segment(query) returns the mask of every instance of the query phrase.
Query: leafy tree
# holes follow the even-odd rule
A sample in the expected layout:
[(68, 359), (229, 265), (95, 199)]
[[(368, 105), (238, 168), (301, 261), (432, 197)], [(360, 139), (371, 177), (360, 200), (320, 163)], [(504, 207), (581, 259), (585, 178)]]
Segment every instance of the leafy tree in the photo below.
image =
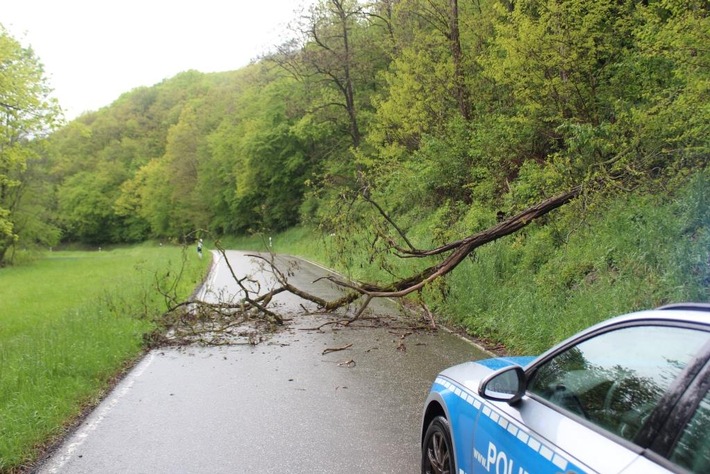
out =
[(121, 195), (117, 197), (115, 204), (123, 215), (137, 214), (149, 223), (154, 237), (180, 237), (188, 234), (198, 228), (206, 228), (209, 218), (207, 204), (195, 190), (198, 182), (200, 135), (194, 108), (187, 105), (183, 109), (179, 121), (168, 130), (164, 156), (152, 160), (142, 167), (134, 177), (121, 185)]
[(66, 179), (57, 194), (59, 218), (65, 233), (65, 237), (71, 241), (79, 241), (92, 244), (113, 243), (129, 240), (121, 233), (122, 223), (114, 211), (114, 203), (118, 196), (120, 184), (127, 178), (121, 165), (117, 163), (105, 163), (98, 172), (86, 171), (77, 173)]
[(36, 144), (57, 125), (60, 115), (60, 110), (55, 100), (49, 98), (50, 90), (41, 64), (32, 49), (24, 47), (0, 25), (0, 126), (0, 266), (6, 263), (8, 251), (20, 242), (24, 247), (35, 243), (52, 244), (56, 237), (56, 230), (49, 224), (44, 224), (34, 218), (29, 208), (43, 203), (26, 197), (26, 193), (33, 189), (32, 179), (39, 176), (34, 170), (41, 160), (40, 147)]
[[(151, 222), (163, 222), (165, 216), (158, 218), (147, 213), (141, 207), (144, 203), (140, 196), (152, 193), (141, 186), (154, 181), (137, 172), (153, 161), (164, 157), (168, 143), (169, 130), (177, 124), (187, 104), (207, 93), (206, 76), (195, 71), (188, 71), (180, 74), (151, 88), (139, 88), (123, 95), (109, 107), (83, 115), (51, 137), (53, 175), (58, 184), (59, 206), (58, 219), (66, 228), (65, 238), (97, 244), (101, 243), (143, 240), (151, 235)], [(179, 228), (186, 227), (176, 222), (153, 235), (163, 237)], [(90, 208), (81, 204), (84, 199), (98, 207)], [(195, 135), (195, 141), (202, 135), (199, 130)], [(87, 189), (74, 189), (86, 185)], [(98, 221), (89, 225), (92, 218)], [(166, 204), (173, 202), (167, 197)], [(170, 221), (172, 214), (166, 217)]]
[[(405, 0), (397, 4), (394, 17), (394, 32), (399, 52), (386, 72), (381, 73), (386, 85), (375, 98), (376, 112), (366, 140), (373, 148), (372, 156), (362, 157), (368, 167), (374, 193), (378, 187), (395, 210), (414, 210), (411, 205), (412, 199), (429, 212), (446, 208), (441, 217), (446, 220), (456, 220), (473, 202), (475, 189), (482, 181), (489, 182), (493, 176), (488, 170), (493, 167), (494, 157), (478, 145), (494, 131), (487, 124), (494, 123), (491, 118), (497, 107), (493, 107), (497, 100), (494, 87), (481, 74), (480, 59), (488, 50), (486, 35), (492, 34), (492, 11), (488, 2), (464, 2)], [(486, 191), (477, 191), (488, 200), (493, 199), (492, 187), (486, 186)], [(495, 140), (496, 153), (501, 145), (500, 140)]]
[[(637, 19), (633, 29), (633, 38), (636, 45), (636, 55), (619, 67), (617, 83), (621, 90), (634, 93), (633, 100), (629, 100), (618, 121), (627, 125), (623, 130), (627, 138), (627, 143), (638, 150), (638, 158), (630, 163), (636, 175), (658, 177), (664, 180), (676, 180), (676, 185), (682, 184), (688, 172), (706, 166), (710, 147), (710, 53), (707, 45), (710, 41), (710, 7), (706, 1), (689, 1), (665, 0), (638, 5)], [(636, 82), (630, 80), (634, 75)]]

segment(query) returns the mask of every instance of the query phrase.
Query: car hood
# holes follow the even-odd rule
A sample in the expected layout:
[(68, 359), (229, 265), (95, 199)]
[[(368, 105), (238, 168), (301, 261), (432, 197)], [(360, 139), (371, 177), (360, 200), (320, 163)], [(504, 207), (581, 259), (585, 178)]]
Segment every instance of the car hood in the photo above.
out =
[(460, 364), (449, 368), (439, 374), (466, 387), (472, 391), (477, 392), (481, 380), (497, 370), (514, 365), (524, 367), (533, 361), (536, 357), (528, 356), (515, 356), (511, 357), (503, 357), (479, 360)]

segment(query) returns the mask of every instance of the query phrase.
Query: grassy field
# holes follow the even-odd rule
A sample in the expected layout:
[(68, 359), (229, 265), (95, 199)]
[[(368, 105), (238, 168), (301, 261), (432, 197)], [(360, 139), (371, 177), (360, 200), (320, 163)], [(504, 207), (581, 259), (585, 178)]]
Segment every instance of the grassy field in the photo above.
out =
[(200, 260), (193, 253), (179, 248), (146, 244), (141, 246), (97, 252), (65, 251), (48, 253), (44, 258), (21, 266), (0, 269), (0, 472), (11, 472), (34, 458), (42, 445), (61, 434), (66, 423), (99, 398), (115, 376), (142, 352), (143, 334), (152, 329), (154, 318), (165, 310), (165, 300), (156, 290), (156, 280), (175, 286), (174, 293), (184, 299), (195, 289), (206, 271), (209, 259)]

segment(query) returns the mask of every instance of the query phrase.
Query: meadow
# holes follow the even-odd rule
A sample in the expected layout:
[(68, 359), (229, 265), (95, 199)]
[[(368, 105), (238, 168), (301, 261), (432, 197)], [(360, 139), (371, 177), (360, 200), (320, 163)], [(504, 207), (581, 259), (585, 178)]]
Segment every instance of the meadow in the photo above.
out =
[(0, 472), (11, 472), (32, 461), (46, 444), (61, 437), (68, 425), (79, 416), (86, 407), (96, 403), (117, 376), (144, 352), (143, 335), (153, 329), (155, 319), (166, 310), (166, 299), (156, 287), (169, 288), (169, 294), (179, 299), (186, 299), (201, 282), (209, 264), (209, 258), (199, 259), (192, 249), (151, 244), (100, 251), (53, 251), (29, 263), (0, 269)]

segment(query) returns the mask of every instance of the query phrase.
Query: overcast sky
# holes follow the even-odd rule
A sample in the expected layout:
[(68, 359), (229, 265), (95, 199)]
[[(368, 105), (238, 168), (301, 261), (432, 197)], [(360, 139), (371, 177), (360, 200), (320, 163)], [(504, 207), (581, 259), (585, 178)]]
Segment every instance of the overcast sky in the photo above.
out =
[(195, 69), (204, 73), (240, 69), (280, 40), (287, 23), (295, 17), (295, 9), (304, 4), (312, 4), (313, 0), (36, 0), (6, 0), (0, 9), (0, 23), (24, 46), (31, 46), (45, 67), (45, 73), (69, 120), (81, 113), (108, 105), (123, 93), (140, 86), (150, 86), (185, 70)]

